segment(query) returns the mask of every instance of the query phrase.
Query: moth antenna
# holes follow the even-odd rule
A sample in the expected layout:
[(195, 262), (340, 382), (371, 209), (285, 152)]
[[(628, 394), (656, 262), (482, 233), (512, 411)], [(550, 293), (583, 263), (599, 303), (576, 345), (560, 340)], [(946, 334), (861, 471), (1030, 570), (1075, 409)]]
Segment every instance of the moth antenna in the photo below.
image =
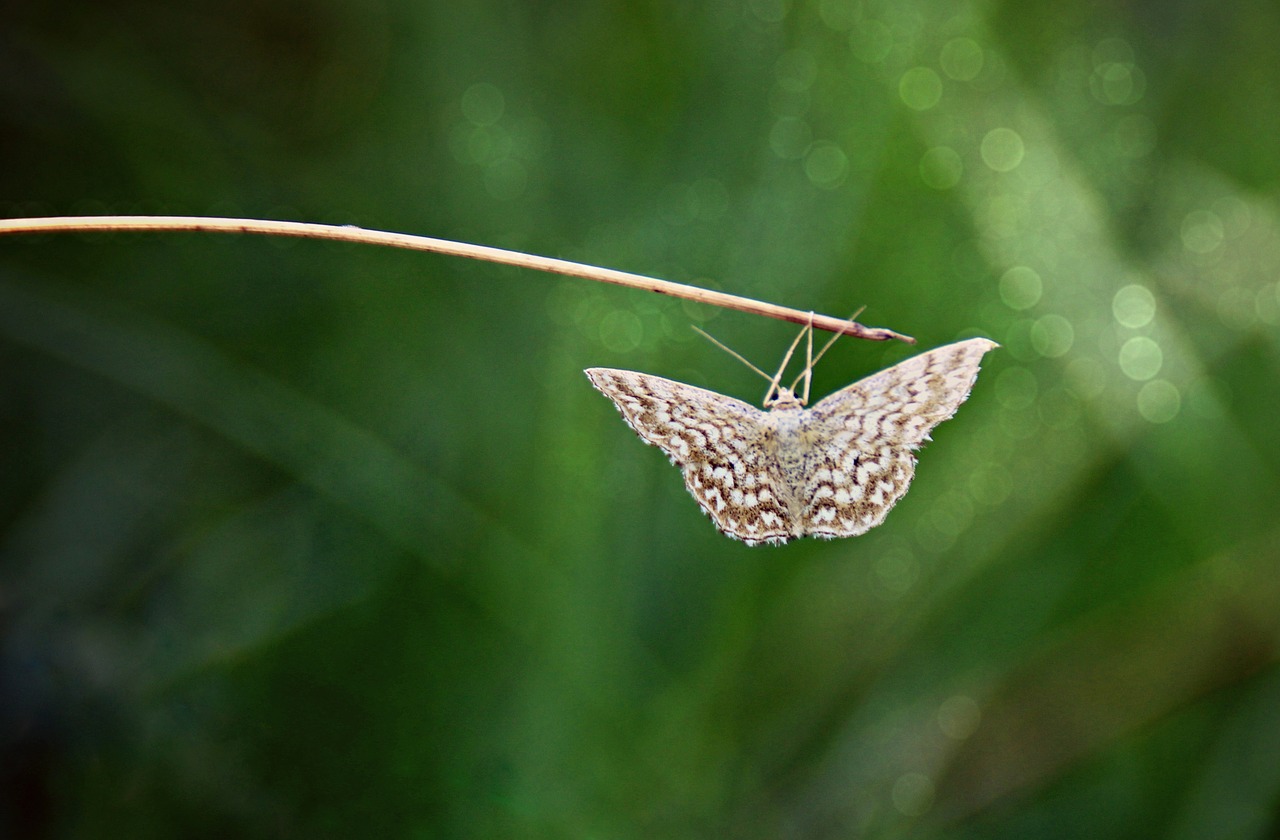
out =
[(774, 378), (757, 367), (741, 355), (718, 340), (705, 331), (696, 326), (692, 326), (693, 329), (714, 344), (740, 361), (745, 365), (768, 381), (773, 382)]
[[(818, 353), (806, 366), (805, 370), (797, 377), (791, 388), (793, 393), (801, 378), (808, 376), (811, 377), (812, 369), (825, 354), (844, 333), (840, 332), (835, 332)], [(851, 322), (856, 318), (867, 308), (864, 306), (856, 310), (847, 320)], [(805, 402), (807, 405), (808, 389), (809, 381), (806, 381)]]

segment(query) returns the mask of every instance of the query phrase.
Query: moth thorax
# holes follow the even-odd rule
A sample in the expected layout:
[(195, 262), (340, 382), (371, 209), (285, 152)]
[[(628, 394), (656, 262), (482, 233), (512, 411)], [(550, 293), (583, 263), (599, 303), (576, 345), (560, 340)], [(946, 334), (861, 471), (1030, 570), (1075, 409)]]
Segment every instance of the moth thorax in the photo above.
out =
[(783, 478), (790, 484), (795, 484), (801, 477), (809, 449), (806, 431), (807, 423), (807, 413), (798, 401), (770, 412), (774, 427), (774, 453)]

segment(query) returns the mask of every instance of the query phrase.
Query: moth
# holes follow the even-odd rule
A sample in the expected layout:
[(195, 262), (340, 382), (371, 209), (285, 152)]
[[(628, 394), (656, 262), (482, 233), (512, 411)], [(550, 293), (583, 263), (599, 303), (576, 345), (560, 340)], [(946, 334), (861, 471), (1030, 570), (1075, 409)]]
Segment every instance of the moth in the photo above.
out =
[[(965, 340), (923, 353), (845, 387), (806, 409), (814, 359), (811, 324), (795, 338), (776, 374), (771, 377), (728, 350), (771, 382), (761, 410), (734, 398), (651, 374), (608, 368), (591, 368), (584, 371), (594, 387), (608, 397), (642, 440), (661, 449), (682, 472), (687, 489), (720, 531), (749, 545), (782, 544), (805, 535), (828, 539), (859, 535), (880, 524), (897, 501), (906, 493), (916, 466), (915, 453), (935, 426), (952, 416), (972, 390), (983, 356), (998, 345), (984, 337)], [(808, 363), (789, 389), (780, 383), (795, 348), (808, 333)], [(795, 389), (803, 379), (801, 395)]]

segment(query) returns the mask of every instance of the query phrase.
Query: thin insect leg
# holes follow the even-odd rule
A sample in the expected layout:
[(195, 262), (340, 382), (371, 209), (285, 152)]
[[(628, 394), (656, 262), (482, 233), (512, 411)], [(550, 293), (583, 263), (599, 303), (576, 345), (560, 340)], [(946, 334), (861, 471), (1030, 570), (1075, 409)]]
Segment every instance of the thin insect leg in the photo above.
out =
[[(807, 367), (805, 372), (802, 372), (793, 383), (791, 389), (793, 392), (798, 385), (801, 378), (807, 373), (811, 373), (812, 369), (825, 354), (844, 333), (839, 332), (835, 332), (825, 344)], [(852, 322), (854, 318), (858, 317), (865, 308), (865, 306), (860, 308), (851, 315), (848, 320)]]
[(806, 362), (803, 374), (804, 382), (804, 393), (800, 400), (802, 405), (807, 405), (809, 398), (813, 367), (815, 363), (813, 357), (813, 313), (811, 310), (809, 319), (806, 358)]
[[(826, 343), (817, 355), (812, 361), (815, 366), (822, 357), (844, 333), (839, 332), (835, 332)], [(851, 323), (867, 308), (864, 306), (858, 309), (846, 319)]]
[(801, 339), (805, 336), (806, 332), (811, 332), (811, 327), (806, 325), (796, 337), (788, 349), (776, 374), (771, 379), (770, 387), (761, 404), (768, 408), (776, 392), (780, 397), (782, 391), (780, 381), (791, 358)]

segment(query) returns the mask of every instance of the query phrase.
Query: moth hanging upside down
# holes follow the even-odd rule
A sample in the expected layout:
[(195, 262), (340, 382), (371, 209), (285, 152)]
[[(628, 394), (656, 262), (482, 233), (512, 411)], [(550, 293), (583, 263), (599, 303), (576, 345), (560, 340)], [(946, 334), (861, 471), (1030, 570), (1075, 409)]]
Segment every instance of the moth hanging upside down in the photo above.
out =
[[(805, 327), (792, 344), (776, 375), (771, 377), (763, 411), (736, 399), (653, 375), (609, 368), (592, 368), (584, 371), (594, 386), (613, 401), (625, 419), (644, 441), (660, 448), (681, 468), (688, 490), (722, 533), (750, 544), (781, 544), (806, 535), (830, 539), (858, 535), (881, 523), (892, 506), (907, 491), (916, 463), (915, 453), (936, 425), (951, 417), (972, 390), (983, 354), (999, 345), (979, 337), (931, 350), (863, 379), (806, 408), (813, 364), (812, 327)], [(810, 361), (790, 389), (779, 383), (795, 348), (807, 332)], [(802, 378), (805, 386), (800, 397), (794, 391)]]

